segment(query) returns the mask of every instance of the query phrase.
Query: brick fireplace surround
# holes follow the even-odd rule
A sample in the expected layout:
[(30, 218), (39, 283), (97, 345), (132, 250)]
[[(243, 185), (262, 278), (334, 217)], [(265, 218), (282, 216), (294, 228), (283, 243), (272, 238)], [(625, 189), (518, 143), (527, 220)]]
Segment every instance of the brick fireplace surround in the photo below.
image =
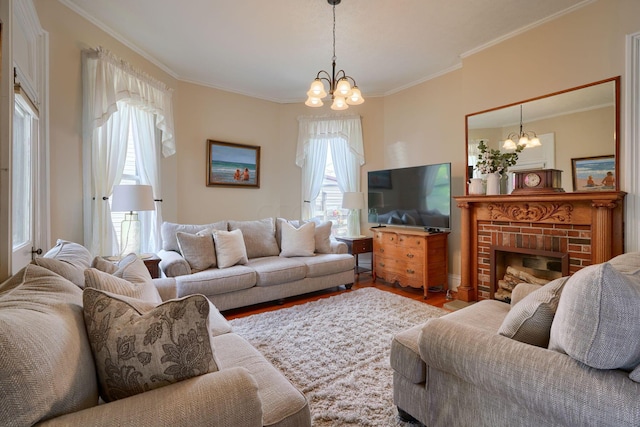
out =
[(623, 252), (623, 232), (624, 192), (613, 191), (609, 192), (586, 192), (525, 195), (469, 196), (454, 197), (461, 212), (461, 281), (458, 290), (458, 298), (463, 301), (472, 301), (489, 298), (491, 294), (490, 271), (491, 246), (533, 249), (565, 253), (569, 254), (569, 273), (571, 274), (588, 265), (604, 262)]

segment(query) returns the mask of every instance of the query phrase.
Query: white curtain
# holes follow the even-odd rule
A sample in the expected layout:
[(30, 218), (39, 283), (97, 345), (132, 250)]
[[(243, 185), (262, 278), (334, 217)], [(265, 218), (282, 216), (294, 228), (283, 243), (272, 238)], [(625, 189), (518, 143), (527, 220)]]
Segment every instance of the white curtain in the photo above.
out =
[(93, 254), (110, 254), (117, 253), (117, 238), (112, 224), (109, 200), (114, 185), (121, 179), (126, 157), (126, 151), (130, 119), (129, 120), (130, 110), (125, 104), (121, 104), (119, 110), (111, 115), (102, 126), (94, 129), (92, 133), (91, 167), (94, 175), (102, 178), (91, 180), (91, 228), (90, 239), (85, 243)]
[[(114, 184), (120, 181), (125, 158), (130, 119), (141, 120), (133, 133), (137, 156), (143, 166), (142, 179), (153, 186), (155, 199), (161, 199), (161, 193), (158, 167), (159, 163), (158, 148), (154, 146), (156, 140), (154, 129), (161, 130), (161, 153), (166, 157), (175, 154), (172, 103), (172, 92), (166, 85), (135, 69), (103, 48), (82, 51), (83, 72), (84, 164), (84, 219), (85, 243), (94, 255), (102, 255), (118, 253), (108, 202)], [(156, 211), (147, 222), (153, 230), (148, 230), (148, 237), (143, 239), (143, 251), (155, 252), (159, 245), (159, 225), (161, 221), (161, 213), (157, 202)]]
[(154, 253), (161, 249), (160, 231), (162, 220), (162, 204), (158, 202), (162, 193), (159, 165), (160, 161), (159, 146), (156, 142), (155, 116), (149, 112), (133, 107), (132, 112), (132, 137), (136, 154), (137, 163), (139, 167), (141, 180), (140, 184), (153, 186), (155, 210), (139, 212), (139, 216), (141, 220), (141, 252), (146, 253)]
[(319, 138), (306, 146), (306, 153), (302, 167), (302, 219), (306, 220), (314, 217), (313, 205), (312, 201), (317, 198), (322, 187), (327, 156), (327, 140)]
[(321, 188), (326, 163), (327, 143), (331, 148), (333, 161), (339, 188), (343, 192), (359, 191), (360, 185), (360, 166), (364, 164), (364, 151), (360, 116), (337, 116), (335, 117), (299, 117), (299, 131), (296, 158), (296, 164), (302, 168), (302, 196), (303, 200), (302, 211), (302, 219), (309, 219), (314, 215), (310, 202), (317, 197)]

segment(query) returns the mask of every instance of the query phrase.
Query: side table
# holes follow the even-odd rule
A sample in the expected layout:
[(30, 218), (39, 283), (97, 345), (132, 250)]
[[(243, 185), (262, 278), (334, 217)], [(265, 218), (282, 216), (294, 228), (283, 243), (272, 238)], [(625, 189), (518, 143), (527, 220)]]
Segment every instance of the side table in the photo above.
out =
[[(150, 274), (153, 279), (160, 278), (160, 271), (159, 264), (161, 260), (157, 255), (153, 254), (145, 254), (140, 256), (142, 260), (147, 268)], [(105, 259), (116, 264), (121, 258), (117, 256), (104, 256)]]
[(359, 236), (357, 237), (335, 237), (336, 240), (343, 242), (347, 245), (349, 253), (355, 256), (355, 263), (354, 272), (358, 275), (362, 272), (371, 271), (370, 269), (359, 266), (358, 261), (358, 255), (364, 253), (371, 253), (373, 250), (373, 238), (365, 236)]

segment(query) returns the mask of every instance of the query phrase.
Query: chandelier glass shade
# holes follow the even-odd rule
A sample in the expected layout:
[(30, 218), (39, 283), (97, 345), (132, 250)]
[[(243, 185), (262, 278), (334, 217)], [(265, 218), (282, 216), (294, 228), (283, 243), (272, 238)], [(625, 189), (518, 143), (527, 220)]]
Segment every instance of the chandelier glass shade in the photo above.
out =
[[(335, 39), (335, 6), (341, 2), (341, 0), (328, 0), (328, 2), (333, 8), (333, 53), (331, 74), (324, 70), (318, 72), (307, 93), (307, 98), (305, 105), (312, 107), (320, 107), (324, 105), (322, 99), (330, 95), (332, 100), (331, 110), (346, 110), (351, 105), (358, 105), (363, 103), (364, 99), (354, 79), (346, 74), (344, 70), (336, 70)], [(325, 81), (328, 85), (328, 93), (325, 87)]]
[(519, 133), (510, 133), (507, 138), (504, 142), (503, 147), (505, 149), (515, 149), (519, 146), (524, 146), (525, 148), (536, 147), (541, 146), (541, 143), (535, 132), (531, 131), (523, 131), (522, 110), (522, 105), (520, 105), (520, 129)]

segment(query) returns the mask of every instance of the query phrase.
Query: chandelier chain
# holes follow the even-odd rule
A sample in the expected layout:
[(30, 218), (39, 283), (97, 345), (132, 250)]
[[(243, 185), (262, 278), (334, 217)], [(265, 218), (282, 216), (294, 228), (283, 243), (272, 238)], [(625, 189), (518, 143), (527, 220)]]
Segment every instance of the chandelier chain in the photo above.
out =
[(333, 58), (332, 58), (334, 62), (336, 59), (336, 46), (335, 42), (336, 38), (336, 25), (335, 8), (335, 4), (334, 2), (332, 9), (333, 7)]

